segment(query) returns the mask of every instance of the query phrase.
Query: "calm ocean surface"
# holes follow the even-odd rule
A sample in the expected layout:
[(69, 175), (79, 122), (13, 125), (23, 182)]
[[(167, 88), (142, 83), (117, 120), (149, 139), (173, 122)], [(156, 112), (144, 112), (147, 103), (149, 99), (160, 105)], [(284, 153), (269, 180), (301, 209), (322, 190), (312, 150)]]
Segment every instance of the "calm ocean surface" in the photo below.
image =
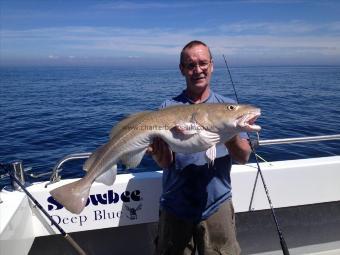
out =
[[(40, 173), (50, 171), (58, 160), (68, 154), (82, 152), (90, 152), (107, 141), (110, 130), (115, 123), (129, 114), (140, 111), (157, 109), (164, 99), (177, 95), (183, 89), (185, 81), (177, 69), (114, 69), (107, 67), (54, 67), (24, 68), (0, 68), (0, 162), (8, 162), (18, 159), (22, 159), (25, 167), (33, 167), (31, 172)], [(244, 67), (231, 69), (238, 96), (242, 103), (250, 103), (262, 108), (262, 116), (257, 120), (263, 129), (260, 134), (262, 139), (270, 139), (335, 134), (340, 133), (340, 67)], [(269, 146), (258, 148), (258, 153), (267, 160), (282, 160), (336, 155), (340, 155), (340, 142), (335, 140), (327, 142)], [(217, 93), (234, 98), (233, 90), (225, 68), (215, 68), (212, 87)], [(63, 178), (82, 176), (82, 160), (65, 165), (62, 174)], [(145, 157), (137, 171), (156, 170), (156, 166), (152, 159)], [(0, 187), (9, 181), (3, 180)], [(48, 176), (38, 180), (48, 180)]]

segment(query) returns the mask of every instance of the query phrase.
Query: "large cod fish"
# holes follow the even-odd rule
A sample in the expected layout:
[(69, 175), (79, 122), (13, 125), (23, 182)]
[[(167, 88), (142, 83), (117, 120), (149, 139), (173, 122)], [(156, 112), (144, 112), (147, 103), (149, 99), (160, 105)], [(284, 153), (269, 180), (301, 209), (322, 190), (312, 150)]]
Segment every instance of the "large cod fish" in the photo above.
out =
[(85, 163), (83, 167), (87, 173), (82, 179), (55, 189), (50, 192), (52, 196), (68, 210), (73, 213), (79, 214), (85, 207), (92, 183), (96, 180), (109, 185), (113, 185), (116, 175), (116, 164), (119, 162), (131, 168), (138, 166), (148, 147), (153, 141), (154, 137), (160, 137), (168, 144), (172, 151), (182, 153), (193, 153), (202, 151), (206, 151), (207, 163), (213, 163), (216, 156), (216, 144), (228, 141), (238, 133), (243, 131), (247, 132), (258, 131), (262, 128), (254, 123), (260, 113), (260, 109), (249, 105), (223, 104), (194, 104), (192, 105), (184, 105), (172, 106), (161, 110), (148, 112), (143, 112), (132, 115), (118, 123), (112, 130), (110, 136), (110, 140), (95, 151)]

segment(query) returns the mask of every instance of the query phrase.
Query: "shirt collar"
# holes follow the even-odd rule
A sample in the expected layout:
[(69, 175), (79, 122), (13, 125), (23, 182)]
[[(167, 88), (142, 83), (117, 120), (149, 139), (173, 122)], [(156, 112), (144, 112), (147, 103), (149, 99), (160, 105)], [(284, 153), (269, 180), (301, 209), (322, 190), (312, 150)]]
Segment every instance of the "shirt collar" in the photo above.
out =
[[(183, 90), (181, 95), (183, 99), (186, 99), (184, 100), (191, 104), (195, 104), (196, 103), (192, 101), (186, 94), (186, 90)], [(209, 101), (210, 101), (210, 100), (212, 97), (214, 93), (211, 89), (210, 89), (208, 98), (204, 101), (200, 103), (205, 103)]]

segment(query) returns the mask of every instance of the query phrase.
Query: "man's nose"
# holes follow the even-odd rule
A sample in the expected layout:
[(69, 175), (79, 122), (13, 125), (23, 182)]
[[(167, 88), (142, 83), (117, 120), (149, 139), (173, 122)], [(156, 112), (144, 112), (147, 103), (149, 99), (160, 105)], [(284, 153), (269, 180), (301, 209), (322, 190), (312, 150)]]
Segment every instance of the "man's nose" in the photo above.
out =
[(196, 64), (194, 67), (193, 71), (195, 72), (199, 72), (203, 71), (203, 70), (199, 64)]

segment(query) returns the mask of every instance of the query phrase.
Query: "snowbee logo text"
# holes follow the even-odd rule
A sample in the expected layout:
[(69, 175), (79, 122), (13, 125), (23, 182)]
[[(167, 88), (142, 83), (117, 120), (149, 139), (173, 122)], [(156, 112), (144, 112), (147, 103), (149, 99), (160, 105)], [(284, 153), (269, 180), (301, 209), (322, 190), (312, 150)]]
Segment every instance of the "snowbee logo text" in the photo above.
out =
[[(88, 197), (86, 205), (87, 207), (90, 203), (91, 204), (95, 206), (99, 205), (112, 204), (118, 203), (120, 201), (127, 203), (127, 202), (136, 201), (140, 201), (141, 199), (141, 192), (140, 190), (136, 190), (130, 191), (127, 190), (121, 193), (114, 192), (113, 190), (108, 190), (107, 193), (97, 194), (92, 194)], [(59, 203), (51, 196), (47, 198), (48, 204), (48, 211), (52, 211), (59, 210), (63, 208), (63, 206)]]

